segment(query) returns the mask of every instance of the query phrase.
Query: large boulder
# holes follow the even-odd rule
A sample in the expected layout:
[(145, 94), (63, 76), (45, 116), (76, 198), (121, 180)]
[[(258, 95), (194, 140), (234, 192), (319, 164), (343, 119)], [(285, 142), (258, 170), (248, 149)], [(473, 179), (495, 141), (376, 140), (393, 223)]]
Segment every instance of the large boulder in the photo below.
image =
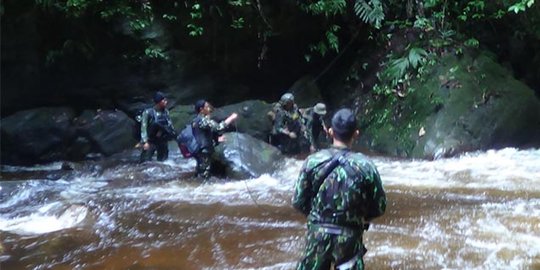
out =
[(132, 133), (134, 122), (126, 114), (120, 111), (85, 111), (77, 118), (72, 109), (61, 107), (41, 108), (18, 112), (2, 119), (0, 128), (2, 137), (1, 143), (2, 163), (21, 164), (31, 164), (62, 160), (80, 160), (93, 156), (110, 155), (121, 152), (134, 146), (136, 142)]
[(224, 119), (234, 112), (236, 112), (239, 116), (233, 125), (233, 127), (238, 132), (248, 134), (258, 139), (265, 141), (267, 140), (273, 125), (267, 115), (267, 114), (271, 109), (271, 104), (258, 100), (250, 100), (218, 108), (212, 115), (212, 117), (219, 121)]
[(74, 117), (74, 113), (72, 109), (64, 107), (58, 107), (54, 108), (40, 108), (18, 112), (1, 120), (1, 143), (2, 163), (26, 163), (45, 162), (64, 158), (70, 143), (75, 137), (75, 130), (72, 125), (72, 121)]
[(426, 80), (414, 82), (410, 87), (415, 90), (404, 94), (404, 97), (397, 99), (387, 99), (383, 102), (395, 100), (381, 107), (381, 101), (363, 104), (361, 113), (362, 125), (367, 127), (362, 140), (363, 144), (377, 151), (392, 155), (421, 158), (433, 158), (446, 157), (469, 151), (506, 147), (519, 147), (540, 146), (540, 102), (531, 89), (513, 77), (511, 73), (485, 54), (474, 56), (466, 53), (462, 58), (451, 55), (445, 57), (427, 73)]
[(226, 177), (234, 179), (242, 179), (258, 177), (263, 174), (275, 171), (282, 159), (282, 155), (278, 149), (260, 140), (256, 139), (249, 135), (235, 132), (223, 134), (225, 141), (221, 143), (216, 147), (216, 151), (213, 157), (219, 168), (223, 168)]
[(134, 146), (136, 143), (133, 133), (134, 120), (130, 119), (123, 111), (103, 110), (96, 111), (86, 110), (77, 118), (76, 123), (79, 136), (83, 137), (90, 141), (94, 146), (93, 152), (101, 153), (107, 156), (117, 153)]

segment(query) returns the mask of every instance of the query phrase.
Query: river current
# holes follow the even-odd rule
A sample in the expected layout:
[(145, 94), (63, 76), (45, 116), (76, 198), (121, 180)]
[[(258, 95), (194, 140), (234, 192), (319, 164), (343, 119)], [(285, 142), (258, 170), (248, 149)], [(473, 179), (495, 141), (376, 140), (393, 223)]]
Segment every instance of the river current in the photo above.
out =
[[(18, 269), (294, 269), (304, 247), (305, 218), (294, 210), (290, 204), (293, 186), (303, 160), (286, 159), (281, 168), (272, 174), (238, 181), (212, 180), (203, 184), (192, 178), (195, 161), (181, 158), (177, 152), (165, 163), (152, 162), (141, 165), (135, 163), (137, 152), (131, 152), (97, 161), (88, 161), (72, 165), (70, 170), (61, 169), (62, 163), (25, 167), (2, 166), (0, 186), (0, 270)], [(454, 158), (431, 161), (390, 159), (382, 157), (372, 157), (378, 167), (388, 199), (387, 211), (383, 217), (376, 219), (363, 238), (368, 251), (365, 258), (366, 269), (540, 269), (540, 149), (521, 150), (507, 149), (471, 153)]]

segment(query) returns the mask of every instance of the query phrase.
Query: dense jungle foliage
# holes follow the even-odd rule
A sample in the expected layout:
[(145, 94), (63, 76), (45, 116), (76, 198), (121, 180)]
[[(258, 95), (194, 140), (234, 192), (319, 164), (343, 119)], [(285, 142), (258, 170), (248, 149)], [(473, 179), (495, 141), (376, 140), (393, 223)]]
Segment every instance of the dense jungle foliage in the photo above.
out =
[[(496, 54), (500, 63), (506, 63), (515, 71), (516, 75), (534, 89), (540, 89), (540, 9), (534, 0), (506, 0), (498, 1), (476, 0), (455, 1), (441, 0), (337, 0), (283, 1), (247, 0), (213, 1), (101, 0), (34, 0), (14, 1), (1, 1), (2, 27), (27, 10), (35, 12), (40, 20), (48, 22), (35, 31), (47, 33), (46, 39), (40, 40), (38, 58), (43, 69), (57, 72), (90, 62), (105, 56), (113, 56), (118, 63), (144, 63), (151, 67), (166, 65), (181, 51), (192, 53), (233, 77), (245, 77), (258, 71), (269, 77), (275, 75), (264, 71), (288, 68), (295, 79), (310, 71), (322, 88), (338, 75), (354, 88), (385, 96), (401, 96), (412, 90), (409, 83), (413, 77), (421, 78), (426, 65), (431, 65), (442, 55), (448, 53), (460, 54), (469, 47), (489, 49)], [(9, 65), (9, 61), (3, 61), (2, 65)]]
[[(202, 97), (208, 99), (217, 107), (254, 100), (267, 104), (276, 100), (285, 92), (294, 92), (299, 107), (307, 107), (323, 100), (331, 112), (343, 105), (355, 108), (363, 134), (358, 146), (393, 156), (432, 158), (450, 156), (471, 150), (537, 145), (540, 132), (539, 112), (540, 82), (540, 6), (533, 0), (457, 0), (309, 0), (301, 1), (279, 0), (179, 1), (165, 0), (0, 0), (1, 28), (1, 112), (3, 119), (3, 149), (14, 154), (23, 146), (17, 145), (18, 123), (51, 111), (67, 117), (63, 123), (74, 133), (63, 140), (71, 152), (62, 147), (54, 148), (54, 141), (39, 148), (29, 146), (26, 160), (50, 160), (71, 155), (81, 157), (92, 151), (107, 155), (116, 151), (100, 148), (80, 124), (80, 119), (93, 119), (104, 111), (131, 121), (138, 109), (149, 105), (152, 92), (160, 89), (168, 94), (171, 109), (178, 111)], [(41, 141), (42, 120), (23, 126), (36, 131), (25, 141)], [(119, 134), (119, 140), (129, 143), (130, 138)], [(115, 141), (103, 144), (121, 145)], [(64, 133), (52, 131), (53, 136)], [(7, 134), (14, 134), (10, 142)]]

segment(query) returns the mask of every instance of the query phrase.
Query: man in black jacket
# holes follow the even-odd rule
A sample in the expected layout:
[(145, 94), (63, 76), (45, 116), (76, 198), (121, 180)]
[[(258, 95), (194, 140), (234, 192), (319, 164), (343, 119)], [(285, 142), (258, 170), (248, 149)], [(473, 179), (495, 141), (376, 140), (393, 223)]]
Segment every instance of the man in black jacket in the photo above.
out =
[(143, 111), (141, 119), (141, 139), (140, 143), (142, 146), (142, 151), (140, 157), (140, 162), (148, 161), (151, 160), (153, 155), (157, 150), (157, 160), (162, 161), (168, 159), (168, 141), (175, 138), (175, 131), (170, 118), (168, 109), (166, 107), (168, 102), (163, 93), (158, 91), (153, 95), (154, 106)]

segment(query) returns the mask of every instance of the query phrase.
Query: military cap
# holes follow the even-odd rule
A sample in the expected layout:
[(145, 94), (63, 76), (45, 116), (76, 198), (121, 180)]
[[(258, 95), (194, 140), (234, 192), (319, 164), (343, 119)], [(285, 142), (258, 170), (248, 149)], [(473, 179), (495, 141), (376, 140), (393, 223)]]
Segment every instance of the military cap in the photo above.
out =
[(326, 105), (323, 103), (317, 103), (313, 108), (313, 112), (319, 115), (326, 115), (327, 111), (326, 109)]
[(293, 94), (289, 93), (286, 93), (282, 95), (280, 99), (281, 102), (286, 103), (284, 102), (294, 101), (294, 97)]
[(162, 92), (158, 91), (154, 93), (153, 98), (154, 103), (158, 103), (162, 101), (162, 100), (166, 98), (164, 94)]
[(203, 99), (199, 99), (201, 100), (196, 101), (194, 107), (195, 113), (199, 113), (201, 109), (205, 106), (206, 102), (207, 101)]
[(353, 112), (348, 108), (344, 108), (337, 111), (334, 115), (331, 122), (331, 126), (333, 131), (341, 135), (352, 134), (357, 128), (357, 121), (355, 116)]

